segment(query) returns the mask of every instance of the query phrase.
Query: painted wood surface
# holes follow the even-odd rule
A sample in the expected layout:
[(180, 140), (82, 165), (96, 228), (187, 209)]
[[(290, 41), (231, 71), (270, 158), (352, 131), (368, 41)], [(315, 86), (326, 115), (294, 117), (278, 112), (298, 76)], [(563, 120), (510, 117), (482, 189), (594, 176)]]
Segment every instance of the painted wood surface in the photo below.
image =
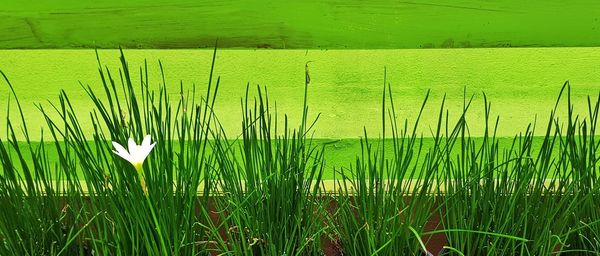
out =
[(373, 1), (350, 0), (302, 1), (199, 1), (195, 0), (149, 1), (145, 0), (119, 1), (60, 0), (56, 1), (4, 0), (0, 5), (0, 49), (25, 48), (139, 48), (212, 48), (218, 38), (220, 48), (353, 49), (499, 47), (596, 46), (600, 46), (600, 2), (591, 0), (563, 1), (559, 0), (539, 1), (506, 0), (492, 1), (457, 0)]
[[(357, 138), (362, 135), (364, 126), (375, 137), (381, 129), (381, 98), (385, 66), (388, 80), (393, 90), (399, 120), (414, 120), (427, 91), (431, 88), (431, 96), (422, 119), (421, 127), (424, 136), (431, 135), (429, 128), (436, 125), (441, 101), (445, 94), (452, 121), (457, 119), (462, 107), (464, 89), (467, 97), (474, 96), (474, 102), (468, 116), (473, 137), (483, 133), (483, 91), (492, 103), (492, 116), (500, 115), (498, 136), (513, 136), (525, 130), (528, 124), (537, 120), (540, 125), (545, 124), (547, 116), (553, 107), (561, 87), (566, 80), (571, 80), (573, 100), (576, 113), (586, 114), (588, 94), (594, 99), (600, 92), (600, 48), (533, 48), (373, 50), (222, 50), (217, 52), (216, 74), (221, 76), (221, 85), (215, 110), (226, 131), (233, 137), (241, 132), (241, 101), (248, 83), (254, 88), (258, 85), (267, 86), (272, 104), (276, 102), (279, 115), (288, 114), (291, 123), (297, 122), (301, 113), (302, 98), (304, 91), (304, 64), (310, 61), (309, 106), (313, 117), (321, 113), (320, 119), (316, 126), (315, 137), (336, 139)], [(73, 105), (85, 118), (92, 109), (91, 103), (77, 81), (92, 86), (103, 95), (94, 50), (0, 50), (0, 67), (12, 81), (23, 105), (28, 119), (28, 126), (34, 131), (44, 123), (34, 103), (40, 103), (48, 108), (48, 100), (56, 102), (60, 90), (64, 90), (71, 96)], [(162, 60), (169, 92), (175, 99), (179, 97), (180, 81), (187, 91), (196, 83), (198, 95), (204, 95), (213, 50), (125, 50), (135, 81), (139, 80), (139, 67), (148, 59), (150, 86), (157, 88), (160, 83), (158, 60)], [(102, 64), (107, 66), (117, 75), (119, 50), (100, 50)], [(5, 117), (9, 91), (4, 82), (0, 82), (0, 117)], [(4, 134), (5, 125), (0, 125), (0, 134)], [(539, 135), (545, 131), (540, 127), (535, 133)], [(84, 124), (91, 132), (92, 124)]]

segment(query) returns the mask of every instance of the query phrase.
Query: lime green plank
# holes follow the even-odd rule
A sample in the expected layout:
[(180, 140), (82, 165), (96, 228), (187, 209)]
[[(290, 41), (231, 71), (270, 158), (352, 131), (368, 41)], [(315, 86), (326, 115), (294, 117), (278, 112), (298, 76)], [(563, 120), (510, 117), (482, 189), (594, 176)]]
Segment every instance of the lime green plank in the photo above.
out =
[[(536, 120), (544, 125), (564, 81), (570, 79), (572, 86), (572, 95), (576, 113), (585, 114), (587, 110), (586, 101), (587, 94), (596, 97), (600, 91), (600, 48), (509, 48), (505, 49), (444, 49), (410, 50), (221, 50), (217, 52), (216, 74), (221, 76), (221, 85), (215, 111), (230, 137), (241, 133), (241, 113), (240, 100), (244, 95), (247, 83), (254, 87), (258, 84), (268, 87), (271, 103), (276, 103), (279, 114), (288, 113), (291, 124), (299, 121), (304, 90), (304, 64), (309, 61), (311, 81), (309, 88), (309, 102), (311, 117), (322, 114), (315, 128), (315, 138), (357, 138), (362, 135), (364, 126), (375, 137), (381, 129), (381, 95), (385, 66), (388, 70), (387, 76), (394, 93), (398, 119), (413, 121), (428, 89), (431, 89), (431, 96), (422, 118), (421, 129), (425, 137), (430, 135), (429, 128), (436, 125), (441, 100), (446, 95), (451, 121), (456, 121), (461, 111), (464, 89), (467, 96), (474, 96), (473, 106), (468, 116), (472, 136), (480, 136), (483, 131), (483, 91), (492, 103), (492, 117), (500, 116), (498, 136), (512, 136), (525, 130), (528, 124)], [(45, 123), (35, 104), (49, 108), (48, 100), (55, 103), (60, 90), (65, 90), (71, 97), (72, 103), (83, 119), (93, 110), (91, 102), (78, 83), (88, 84), (102, 94), (94, 50), (0, 50), (0, 69), (6, 73), (15, 87), (23, 106), (30, 131), (37, 135)], [(212, 56), (212, 50), (126, 50), (126, 54), (135, 80), (139, 77), (139, 68), (145, 59), (149, 61), (151, 87), (157, 88), (160, 82), (157, 60), (163, 60), (170, 96), (177, 98), (180, 80), (188, 90), (195, 83), (199, 94), (204, 94)], [(100, 56), (104, 64), (116, 72), (119, 54), (117, 50), (101, 50)], [(4, 118), (9, 97), (8, 87), (0, 80), (0, 117)], [(5, 125), (0, 125), (0, 136), (6, 136)], [(84, 128), (91, 132), (92, 124), (83, 121)], [(543, 129), (537, 129), (536, 135), (543, 133)], [(10, 114), (16, 118), (16, 111)]]
[(218, 38), (220, 47), (252, 48), (369, 49), (409, 48), (588, 46), (600, 46), (600, 2), (591, 0), (562, 1), (558, 0), (542, 1), (527, 1), (511, 0), (489, 1), (464, 0), (454, 1), (433, 0), (393, 1), (328, 0), (324, 1), (201, 1), (191, 0), (155, 1), (142, 0), (126, 1), (103, 0), (97, 1), (65, 0), (50, 1), (18, 0), (4, 0), (0, 12), (0, 48), (77, 48), (84, 47), (115, 48), (121, 46), (128, 48), (183, 48), (212, 47)]

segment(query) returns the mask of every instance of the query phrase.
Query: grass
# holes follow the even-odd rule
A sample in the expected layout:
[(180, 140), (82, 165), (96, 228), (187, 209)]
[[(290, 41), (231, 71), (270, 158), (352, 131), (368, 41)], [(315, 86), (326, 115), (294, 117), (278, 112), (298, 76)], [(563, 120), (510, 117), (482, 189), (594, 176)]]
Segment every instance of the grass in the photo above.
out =
[[(441, 159), (427, 153), (423, 159), (419, 159), (420, 151), (416, 151), (415, 147), (418, 143), (417, 127), (429, 94), (426, 97), (411, 133), (406, 128), (402, 129), (396, 122), (390, 88), (390, 100), (392, 105), (390, 115), (392, 122), (391, 126), (393, 137), (391, 151), (385, 148), (385, 140), (378, 146), (369, 145), (366, 130), (362, 146), (362, 156), (356, 160), (356, 164), (350, 169), (350, 174), (342, 173), (341, 191), (337, 201), (340, 210), (336, 213), (339, 237), (342, 249), (352, 255), (394, 255), (401, 251), (405, 254), (416, 255), (426, 253), (427, 249), (420, 241), (420, 235), (425, 229), (427, 223), (434, 213), (435, 198), (430, 195), (434, 186), (440, 186), (439, 182), (434, 181), (434, 172), (430, 171)], [(385, 79), (384, 81), (382, 121), (384, 127), (382, 133), (385, 134), (386, 120), (385, 112), (386, 108)], [(386, 153), (392, 155), (390, 159), (386, 158)]]
[[(301, 122), (298, 128), (288, 126), (288, 121), (284, 120), (284, 127), (277, 127), (277, 115), (270, 113), (268, 100), (265, 88), (264, 97), (259, 87), (259, 96), (253, 104), (245, 100), (243, 124), (245, 128), (241, 142), (242, 155), (238, 157), (231, 149), (231, 144), (222, 143), (217, 139), (215, 150), (218, 172), (218, 187), (223, 189), (224, 195), (216, 200), (219, 217), (223, 221), (222, 228), (228, 231), (225, 236), (228, 244), (221, 243), (221, 251), (227, 251), (235, 255), (318, 255), (321, 249), (320, 239), (327, 229), (323, 224), (328, 201), (322, 199), (319, 187), (323, 176), (324, 163), (323, 152), (313, 145), (306, 135), (310, 130), (306, 108)], [(217, 138), (226, 138), (226, 134), (218, 133)]]
[[(500, 155), (493, 125), (485, 135), (483, 144), (475, 146), (469, 137), (461, 134), (458, 138), (464, 153), (455, 162), (446, 164), (445, 176), (455, 177), (454, 181), (449, 183), (445, 192), (446, 200), (442, 209), (444, 213), (443, 226), (449, 230), (479, 230), (525, 238), (521, 241), (500, 236), (466, 232), (449, 232), (447, 236), (449, 248), (455, 249), (466, 255), (550, 255), (562, 249), (562, 242), (568, 238), (570, 210), (577, 206), (580, 194), (571, 192), (576, 188), (570, 179), (570, 171), (563, 172), (568, 164), (564, 156), (553, 154), (556, 143), (561, 137), (556, 134), (560, 129), (553, 130), (551, 117), (546, 136), (538, 152), (532, 152), (532, 132), (528, 130), (514, 140), (513, 148), (504, 151), (512, 153)], [(486, 115), (485, 123), (493, 121)], [(559, 184), (558, 192), (553, 186)]]
[[(569, 82), (565, 83), (544, 128), (540, 139), (535, 139), (533, 125), (514, 137), (509, 146), (500, 147), (497, 136), (499, 119), (491, 114), (489, 103), (484, 95), (483, 118), (474, 120), (484, 128), (483, 136), (473, 138), (467, 113), (476, 106), (471, 98), (465, 98), (458, 116), (450, 115), (446, 99), (441, 100), (435, 112), (426, 111), (431, 100), (427, 94), (415, 119), (405, 121), (397, 117), (398, 102), (386, 76), (380, 99), (380, 134), (374, 137), (365, 128), (355, 160), (335, 171), (337, 185), (333, 191), (326, 191), (322, 184), (325, 174), (327, 145), (313, 142), (313, 132), (320, 116), (309, 111), (309, 89), (312, 85), (309, 73), (305, 74), (303, 101), (299, 122), (294, 122), (271, 106), (266, 88), (260, 87), (252, 95), (250, 85), (242, 102), (242, 135), (234, 141), (214, 111), (222, 80), (214, 75), (214, 57), (205, 93), (195, 98), (195, 86), (187, 97), (181, 85), (179, 97), (169, 97), (164, 80), (159, 90), (150, 90), (146, 64), (141, 68), (139, 85), (133, 83), (130, 65), (121, 54), (121, 69), (116, 72), (101, 67), (98, 72), (103, 82), (101, 87), (83, 87), (95, 109), (86, 115), (80, 115), (65, 91), (51, 107), (39, 107), (47, 126), (39, 143), (33, 141), (14, 87), (4, 75), (13, 95), (11, 118), (6, 119), (7, 139), (0, 140), (0, 198), (6, 210), (0, 211), (0, 255), (207, 255), (220, 254), (243, 255), (319, 255), (331, 250), (353, 255), (430, 254), (429, 235), (443, 234), (446, 240), (442, 255), (516, 255), (593, 254), (598, 247), (600, 209), (594, 203), (598, 195), (597, 154), (600, 148), (596, 128), (600, 104), (600, 96), (588, 96), (584, 115), (575, 114)], [(128, 162), (111, 153), (110, 141), (125, 142), (129, 137), (139, 141), (147, 133), (151, 134), (157, 144), (139, 174)], [(421, 140), (420, 129), (424, 115), (437, 119), (431, 140)], [(426, 227), (436, 215), (442, 220), (433, 231)], [(94, 129), (90, 135), (83, 124), (89, 121)], [(16, 137), (18, 123), (22, 128), (22, 140)], [(556, 113), (566, 108), (566, 120)], [(50, 158), (50, 147), (57, 157)]]

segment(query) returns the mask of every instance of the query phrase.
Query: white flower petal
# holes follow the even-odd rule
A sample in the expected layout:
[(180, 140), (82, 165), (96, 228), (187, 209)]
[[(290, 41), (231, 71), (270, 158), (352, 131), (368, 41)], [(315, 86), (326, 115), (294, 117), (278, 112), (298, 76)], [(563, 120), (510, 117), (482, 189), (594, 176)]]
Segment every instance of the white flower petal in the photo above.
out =
[(137, 146), (134, 140), (132, 139), (134, 138), (129, 138), (128, 143), (128, 147), (130, 155), (134, 155), (137, 150)]
[(151, 143), (151, 139), (150, 135), (146, 135), (143, 140), (141, 145), (137, 145), (131, 137), (128, 141), (128, 152), (124, 147), (117, 143), (113, 142), (115, 149), (113, 152), (129, 162), (137, 168), (142, 165), (147, 156), (149, 155), (156, 143), (157, 142)]
[(118, 143), (116, 142), (112, 142), (113, 145), (116, 150), (113, 150), (113, 152), (122, 158), (128, 161), (131, 161), (132, 158), (128, 151), (122, 146)]
[(141, 144), (142, 147), (148, 147), (150, 145), (151, 139), (151, 135), (149, 134), (145, 136)]
[(118, 143), (113, 141), (112, 144), (116, 151), (120, 153), (124, 153), (129, 154), (127, 150), (121, 145)]
[(141, 159), (145, 159), (149, 155), (156, 143), (155, 141), (153, 144), (152, 142), (152, 144), (145, 147), (144, 146), (141, 153), (140, 151), (140, 155)]
[(113, 150), (113, 153), (117, 154), (119, 156), (129, 162), (131, 162), (132, 159), (130, 155), (126, 152), (120, 152)]
[(152, 143), (150, 146), (149, 144), (148, 151), (151, 151), (156, 144), (156, 142)]

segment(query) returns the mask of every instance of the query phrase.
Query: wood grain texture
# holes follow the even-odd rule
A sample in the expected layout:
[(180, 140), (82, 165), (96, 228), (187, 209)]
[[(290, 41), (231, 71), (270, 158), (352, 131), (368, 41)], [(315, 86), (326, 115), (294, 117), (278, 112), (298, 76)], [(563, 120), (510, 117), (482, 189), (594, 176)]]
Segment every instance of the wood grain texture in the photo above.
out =
[(194, 48), (213, 47), (217, 38), (222, 48), (353, 49), (495, 47), (600, 46), (600, 2), (590, 0), (564, 1), (531, 1), (511, 0), (489, 1), (460, 0), (456, 1), (430, 0), (396, 1), (327, 0), (323, 1), (204, 1), (190, 0), (156, 1), (139, 0), (127, 1), (88, 0), (26, 1), (6, 0), (0, 4), (0, 48), (116, 48), (121, 46), (127, 48)]
[[(270, 103), (276, 104), (279, 115), (287, 114), (291, 124), (298, 124), (302, 112), (305, 72), (304, 66), (308, 61), (311, 79), (308, 102), (311, 116), (322, 113), (315, 127), (314, 137), (331, 139), (356, 138), (363, 135), (364, 126), (374, 138), (381, 132), (381, 100), (384, 72), (387, 66), (387, 77), (394, 93), (395, 105), (399, 121), (414, 121), (427, 91), (431, 89), (430, 100), (424, 111), (420, 127), (424, 136), (431, 136), (430, 127), (436, 127), (441, 100), (445, 96), (451, 122), (458, 120), (461, 112), (465, 90), (467, 97), (474, 96), (474, 101), (468, 115), (469, 129), (473, 136), (482, 136), (484, 126), (483, 91), (492, 103), (492, 117), (501, 116), (497, 136), (513, 136), (525, 130), (528, 124), (537, 120), (539, 125), (535, 135), (541, 135), (545, 132), (543, 128), (564, 81), (571, 80), (575, 114), (586, 115), (588, 94), (594, 101), (600, 92), (600, 48), (532, 48), (356, 50), (222, 50), (217, 52), (215, 75), (221, 76), (221, 84), (216, 102), (215, 112), (228, 135), (237, 137), (241, 132), (241, 101), (248, 83), (254, 88), (259, 84), (268, 88)], [(22, 102), (30, 130), (38, 131), (45, 123), (35, 104), (50, 108), (47, 101), (56, 102), (61, 89), (70, 95), (73, 105), (86, 120), (89, 112), (93, 110), (91, 102), (77, 81), (91, 86), (103, 96), (94, 50), (0, 50), (0, 69), (8, 75)], [(139, 85), (139, 68), (148, 60), (150, 87), (157, 89), (161, 81), (158, 60), (163, 62), (169, 95), (178, 100), (180, 80), (187, 91), (196, 83), (197, 98), (205, 93), (213, 50), (125, 50), (135, 85)], [(99, 50), (101, 59), (116, 75), (119, 67), (119, 50)], [(0, 81), (0, 118), (4, 118), (10, 93), (5, 83)], [(93, 124), (82, 123), (84, 129), (91, 133)], [(0, 136), (5, 134), (5, 125), (0, 125)], [(566, 101), (561, 106), (565, 111)], [(564, 117), (564, 110), (558, 114)]]

